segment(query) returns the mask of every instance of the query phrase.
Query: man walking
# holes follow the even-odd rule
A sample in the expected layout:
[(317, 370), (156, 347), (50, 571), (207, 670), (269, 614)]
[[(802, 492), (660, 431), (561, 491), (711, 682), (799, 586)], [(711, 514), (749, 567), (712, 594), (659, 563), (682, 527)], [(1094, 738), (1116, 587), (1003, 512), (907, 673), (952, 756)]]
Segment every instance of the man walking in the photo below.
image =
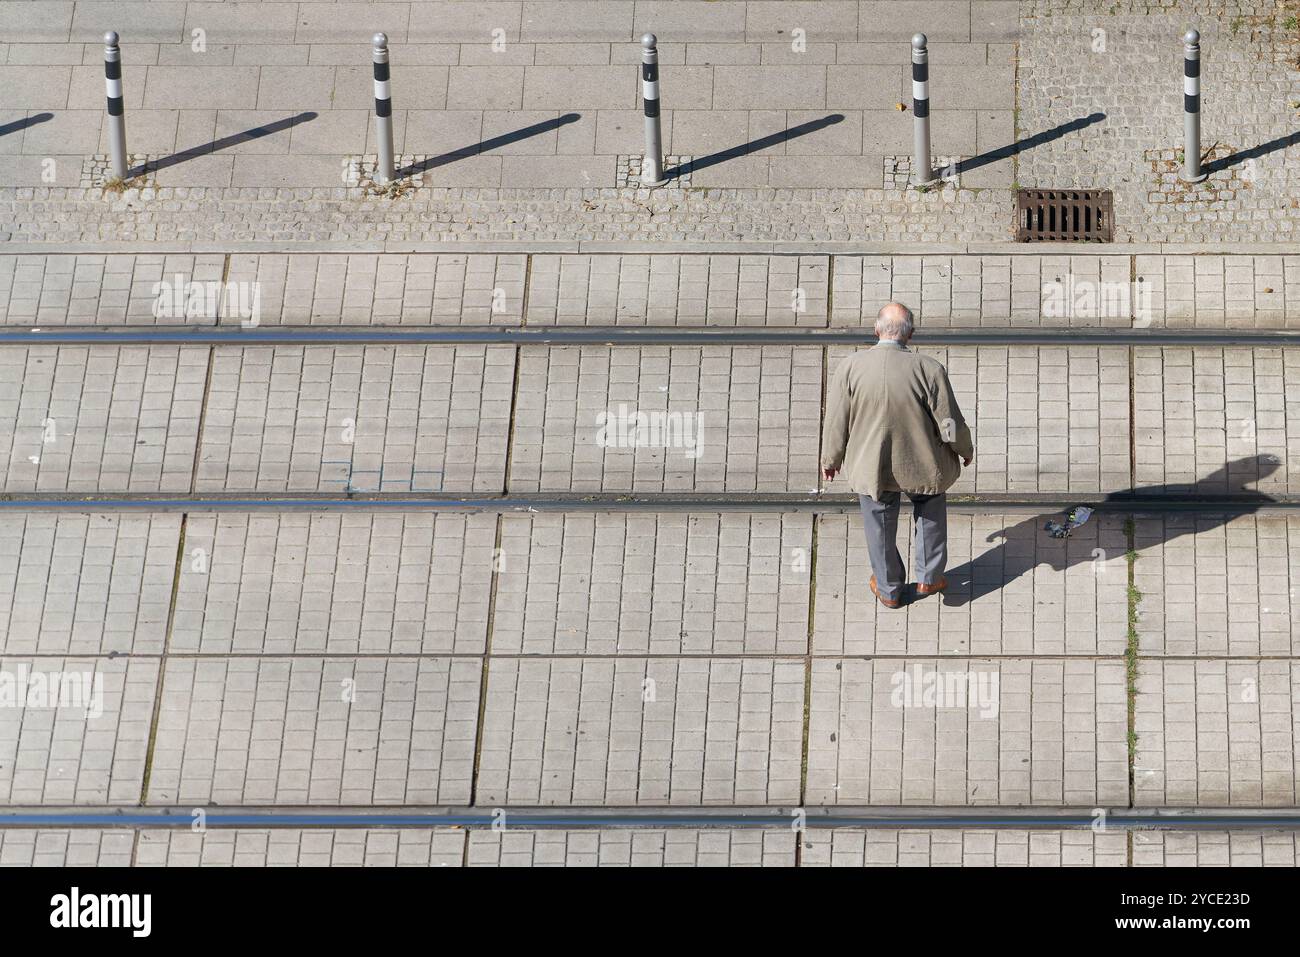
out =
[(884, 606), (897, 609), (902, 604), (905, 570), (896, 542), (901, 491), (906, 493), (913, 507), (914, 557), (917, 595), (935, 594), (946, 588), (946, 492), (973, 458), (972, 436), (958, 406), (944, 367), (936, 360), (910, 351), (906, 346), (914, 330), (912, 314), (904, 305), (890, 302), (880, 310), (875, 326), (878, 344), (841, 362), (831, 380), (822, 443), (821, 467), (829, 481), (844, 467), (852, 489), (859, 494), (872, 570), (870, 588)]

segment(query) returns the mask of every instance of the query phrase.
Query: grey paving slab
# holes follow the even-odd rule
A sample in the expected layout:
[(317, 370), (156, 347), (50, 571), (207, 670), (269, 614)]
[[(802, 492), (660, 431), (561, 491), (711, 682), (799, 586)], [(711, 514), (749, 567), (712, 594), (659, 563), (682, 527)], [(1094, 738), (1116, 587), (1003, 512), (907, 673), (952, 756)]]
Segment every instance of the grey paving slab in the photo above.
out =
[(1139, 347), (1134, 349), (1134, 453), (1137, 484), (1205, 494), (1243, 493), (1266, 504), (1269, 494), (1300, 491), (1300, 408), (1285, 384), (1300, 381), (1300, 357), (1292, 350), (1246, 347), (1181, 349)]
[(279, 658), (263, 657), (173, 658), (166, 663), (147, 801), (152, 804), (300, 804), (355, 805), (462, 803), (469, 801), (482, 663), (474, 658)]
[(0, 557), (0, 655), (37, 655), (159, 654), (163, 650), (181, 523), (180, 515), (62, 514), (32, 512), (0, 515), (0, 539), (7, 545)]
[[(521, 255), (306, 255), (232, 254), (227, 281), (255, 284), (260, 308), (260, 322), (292, 324), (517, 324), (523, 310), (526, 257)], [(233, 310), (229, 310), (225, 320), (247, 322)]]
[(1256, 657), (1293, 656), (1300, 654), (1300, 598), (1294, 585), (1300, 553), (1300, 519), (1287, 515), (1225, 515), (1205, 514), (1137, 518), (1133, 534), (1138, 557), (1134, 567), (1135, 584), (1141, 596), (1136, 625), (1144, 656)]
[(207, 365), (207, 349), (163, 346), (125, 347), (32, 347), (7, 348), (0, 353), (0, 465), (5, 491), (185, 491), (189, 489)]
[[(1099, 516), (1066, 539), (1052, 539), (1043, 528), (1046, 519), (1062, 520), (1060, 515), (999, 514), (992, 511), (976, 515), (951, 514), (948, 526), (948, 591), (940, 598), (924, 598), (896, 610), (884, 609), (869, 590), (870, 565), (861, 518), (857, 514), (820, 516), (817, 521), (816, 594), (812, 649), (814, 655), (1061, 655), (1068, 656), (1123, 655), (1127, 640), (1127, 540), (1122, 516)], [(906, 508), (900, 520), (899, 548), (911, 575), (910, 519)]]
[(828, 830), (814, 829), (802, 835), (801, 866), (864, 867), (1125, 867), (1127, 858), (1127, 834), (1116, 831), (1098, 834), (1087, 830), (869, 830), (847, 829)]
[(1138, 665), (1136, 717), (1137, 750), (1134, 762), (1135, 801), (1140, 805), (1289, 806), (1296, 804), (1299, 725), (1294, 707), (1300, 682), (1300, 667), (1294, 659), (1270, 660), (1204, 658), (1193, 660), (1143, 659)]
[[(1084, 494), (1131, 488), (1129, 462), (1128, 353), (1124, 348), (1027, 346), (993, 347), (953, 347), (917, 347), (917, 352), (934, 357), (946, 366), (956, 397), (974, 436), (976, 456), (951, 491), (956, 492), (1067, 492)], [(827, 378), (854, 350), (836, 345), (827, 350)], [(832, 491), (849, 491), (842, 480), (824, 484)], [(1159, 389), (1159, 380), (1150, 379), (1147, 387)]]
[(127, 867), (131, 865), (136, 836), (132, 831), (64, 829), (60, 830), (6, 829), (0, 832), (0, 867)]
[(209, 830), (203, 833), (174, 830), (140, 830), (136, 852), (136, 865), (143, 867), (391, 867), (398, 866), (429, 867), (461, 867), (464, 858), (465, 832), (451, 829), (412, 830), (371, 828), (349, 829), (240, 829), (232, 830)]
[(0, 659), (0, 679), (10, 703), (0, 709), (0, 804), (25, 806), (90, 805), (133, 805), (140, 799), (159, 664), (155, 658), (33, 658), (10, 655)]
[(1054, 805), (1108, 806), (1127, 803), (1126, 702), (1123, 660), (920, 658), (812, 660), (806, 802), (811, 804)]
[(758, 491), (814, 488), (816, 477), (817, 425), (820, 403), (815, 390), (821, 367), (820, 351), (779, 347), (651, 347), (647, 348), (571, 347), (545, 349), (521, 348), (517, 404), (509, 483), (510, 490)]
[(660, 324), (825, 326), (828, 267), (827, 257), (691, 256), (658, 256), (541, 255), (532, 257), (526, 321), (530, 324)]
[(61, 256), (19, 256), (0, 259), (0, 320), (6, 324), (40, 327), (74, 324), (193, 325), (213, 322), (222, 302), (220, 291), (225, 256), (214, 254), (193, 256), (147, 254), (115, 255), (82, 254)]
[(495, 516), (416, 513), (344, 514), (336, 513), (243, 514), (227, 513), (188, 516), (170, 651), (174, 653), (226, 654), (481, 654), (485, 649), (492, 571), (501, 562), (494, 550), (496, 522)]
[(427, 491), (460, 490), (493, 491), (502, 490), (514, 368), (514, 349), (506, 346), (411, 347), (306, 347), (225, 348), (215, 354), (197, 473), (198, 490), (382, 490)]
[(808, 646), (808, 594), (812, 525), (809, 516), (727, 514), (630, 516), (569, 514), (503, 517), (499, 558), (500, 575), (494, 605), (492, 649), (494, 654), (559, 655), (651, 654), (670, 655), (803, 654)]
[(548, 805), (782, 804), (798, 802), (803, 721), (805, 667), (800, 660), (631, 658), (615, 659), (552, 657), (490, 659), (477, 798), (479, 804)]
[(1133, 867), (1294, 867), (1300, 864), (1295, 835), (1287, 833), (1198, 832), (1171, 832), (1137, 831), (1132, 836), (1133, 852), (1132, 863)]
[(528, 867), (558, 866), (573, 867), (791, 867), (795, 865), (795, 834), (781, 830), (669, 829), (604, 830), (592, 831), (518, 830), (507, 827), (504, 831), (472, 831), (468, 836), (467, 862), (469, 866)]

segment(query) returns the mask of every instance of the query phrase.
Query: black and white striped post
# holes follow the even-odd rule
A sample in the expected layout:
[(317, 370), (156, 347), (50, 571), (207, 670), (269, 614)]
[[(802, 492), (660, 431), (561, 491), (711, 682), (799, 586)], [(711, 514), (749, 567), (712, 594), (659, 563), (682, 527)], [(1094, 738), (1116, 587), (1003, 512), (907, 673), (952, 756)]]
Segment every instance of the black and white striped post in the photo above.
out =
[(395, 162), (393, 141), (389, 54), (387, 36), (381, 32), (373, 36), (373, 70), (378, 161), (374, 180), (381, 185), (391, 183), (395, 177)]
[(931, 152), (930, 117), (928, 79), (928, 60), (927, 37), (921, 32), (913, 36), (911, 43), (911, 59), (914, 125), (914, 184), (918, 186), (930, 185), (938, 181), (933, 168)]
[(1189, 182), (1201, 182), (1208, 176), (1201, 168), (1201, 134), (1200, 55), (1199, 32), (1190, 28), (1184, 36), (1184, 151), (1183, 180)]
[(664, 185), (662, 140), (660, 112), (659, 74), (657, 46), (657, 39), (654, 34), (645, 34), (642, 38), (642, 93), (645, 122), (646, 147), (641, 170), (642, 185), (648, 187)]
[(118, 33), (110, 31), (105, 34), (105, 76), (109, 142), (112, 177), (121, 180), (126, 179), (128, 173), (120, 49)]

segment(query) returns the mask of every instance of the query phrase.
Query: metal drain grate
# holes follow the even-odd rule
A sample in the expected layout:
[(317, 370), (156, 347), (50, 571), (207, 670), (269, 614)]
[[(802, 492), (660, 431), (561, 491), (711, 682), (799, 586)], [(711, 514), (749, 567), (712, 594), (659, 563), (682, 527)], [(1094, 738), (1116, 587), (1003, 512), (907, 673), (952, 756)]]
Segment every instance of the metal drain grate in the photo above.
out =
[(1112, 211), (1113, 197), (1110, 190), (1072, 190), (1018, 189), (1017, 194), (1017, 242), (1065, 241), (1086, 242), (1112, 242)]

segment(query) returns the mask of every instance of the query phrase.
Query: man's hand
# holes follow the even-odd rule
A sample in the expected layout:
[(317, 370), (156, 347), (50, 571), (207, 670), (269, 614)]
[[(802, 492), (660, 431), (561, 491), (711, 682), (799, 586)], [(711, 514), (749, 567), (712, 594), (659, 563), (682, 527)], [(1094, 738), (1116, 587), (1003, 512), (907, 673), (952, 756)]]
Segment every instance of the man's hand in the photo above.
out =
[(841, 469), (838, 467), (823, 467), (823, 474), (827, 481), (832, 481)]
[(963, 457), (962, 460), (963, 467), (969, 467), (971, 463), (972, 459)]

